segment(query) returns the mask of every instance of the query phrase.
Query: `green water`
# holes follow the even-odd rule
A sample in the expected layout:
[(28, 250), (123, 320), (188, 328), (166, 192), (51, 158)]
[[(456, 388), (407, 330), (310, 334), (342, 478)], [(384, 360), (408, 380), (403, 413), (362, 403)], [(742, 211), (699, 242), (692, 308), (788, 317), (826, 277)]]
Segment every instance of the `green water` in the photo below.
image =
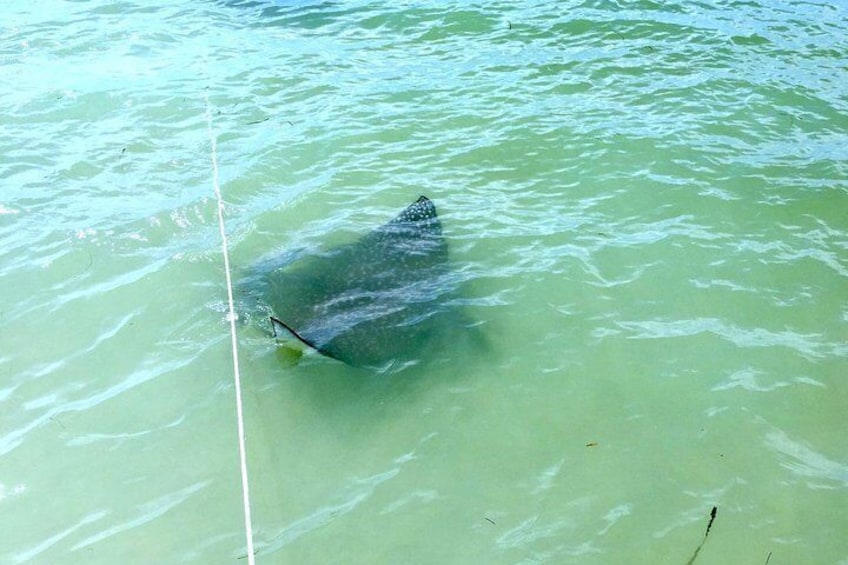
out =
[[(437, 204), (456, 268), (467, 284), (467, 310), (487, 336), (490, 354), (445, 348), (430, 362), (395, 375), (374, 374), (310, 355), (294, 365), (281, 359), (261, 320), (242, 312), (238, 336), (257, 563), (672, 564), (699, 563), (848, 564), (848, 294), (848, 6), (843, 2), (470, 2), (453, 9), (432, 2), (10, 1), (0, 11), (0, 563), (246, 563), (231, 350), (206, 98), (215, 140), (233, 269), (239, 273), (270, 252), (330, 246), (378, 227), (423, 193)], [(712, 507), (718, 514), (704, 540)]]

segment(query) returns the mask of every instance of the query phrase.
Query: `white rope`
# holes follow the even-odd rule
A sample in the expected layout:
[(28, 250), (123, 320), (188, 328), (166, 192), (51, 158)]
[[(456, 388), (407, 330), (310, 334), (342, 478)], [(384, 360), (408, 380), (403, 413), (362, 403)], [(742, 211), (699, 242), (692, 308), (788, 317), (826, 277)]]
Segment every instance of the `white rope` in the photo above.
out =
[(245, 443), (245, 429), (244, 424), (236, 330), (236, 323), (237, 317), (235, 311), (231, 275), (228, 252), (228, 244), (224, 222), (224, 206), (219, 181), (216, 138), (213, 133), (211, 112), (209, 103), (208, 92), (204, 90), (207, 126), (210, 141), (214, 191), (217, 202), (217, 210), (219, 229), (221, 238), (228, 299), (228, 312), (227, 317), (230, 323), (231, 345), (234, 377), (239, 449), (245, 531), (248, 565), (255, 564), (252, 530), (248, 474)]

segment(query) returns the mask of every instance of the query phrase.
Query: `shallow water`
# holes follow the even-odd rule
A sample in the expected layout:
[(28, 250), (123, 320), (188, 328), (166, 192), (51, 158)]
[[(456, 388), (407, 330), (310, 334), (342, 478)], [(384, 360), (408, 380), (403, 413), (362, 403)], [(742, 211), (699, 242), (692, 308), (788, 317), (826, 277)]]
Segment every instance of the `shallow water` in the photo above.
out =
[[(430, 2), (104, 2), (5, 2), (0, 7), (0, 527), (0, 560), (12, 563), (245, 563), (230, 339), (207, 110), (214, 139), (234, 271), (239, 273), (270, 253), (319, 248), (353, 238), (385, 222), (422, 193), (436, 201), (455, 264), (467, 283), (467, 311), (482, 325), (491, 353), (446, 349), (433, 361), (394, 375), (374, 374), (310, 355), (293, 365), (280, 359), (262, 321), (244, 311), (238, 328), (257, 563), (686, 563), (703, 540), (696, 563), (848, 563), (848, 442), (843, 427), (848, 399), (848, 214), (848, 9), (843, 3), (805, 2), (472, 2), (452, 11)], [(704, 535), (712, 507), (719, 509), (706, 541)]]

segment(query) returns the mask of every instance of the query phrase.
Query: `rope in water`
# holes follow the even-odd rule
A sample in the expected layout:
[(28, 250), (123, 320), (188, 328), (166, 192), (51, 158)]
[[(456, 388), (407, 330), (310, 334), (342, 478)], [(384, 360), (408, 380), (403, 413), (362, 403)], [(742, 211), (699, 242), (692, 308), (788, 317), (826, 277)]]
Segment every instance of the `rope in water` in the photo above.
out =
[(224, 221), (224, 205), (219, 183), (216, 137), (213, 132), (212, 119), (207, 90), (204, 90), (206, 113), (207, 128), (210, 141), (214, 191), (217, 202), (217, 212), (223, 255), (228, 301), (228, 318), (230, 327), (236, 407), (243, 505), (247, 555), (248, 565), (254, 565), (255, 561), (254, 556), (248, 474), (245, 443), (245, 429), (244, 424), (236, 329), (237, 316), (235, 312), (233, 294), (231, 273), (228, 252), (228, 243)]

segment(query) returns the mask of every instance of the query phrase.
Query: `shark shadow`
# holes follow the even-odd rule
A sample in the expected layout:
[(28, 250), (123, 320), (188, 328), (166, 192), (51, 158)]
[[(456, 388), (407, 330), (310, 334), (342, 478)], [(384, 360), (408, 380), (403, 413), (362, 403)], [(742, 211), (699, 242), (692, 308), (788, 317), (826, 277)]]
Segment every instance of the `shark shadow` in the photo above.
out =
[(353, 242), (319, 253), (296, 258), (271, 259), (256, 267), (251, 277), (253, 293), (268, 311), (275, 336), (279, 339), (295, 340), (329, 357), (357, 367), (392, 367), (420, 361), (436, 348), (455, 343), (458, 336), (476, 332), (477, 328), (464, 313), (458, 291), (459, 279), (450, 266), (447, 244), (435, 206), (428, 198), (422, 196), (392, 220)]

